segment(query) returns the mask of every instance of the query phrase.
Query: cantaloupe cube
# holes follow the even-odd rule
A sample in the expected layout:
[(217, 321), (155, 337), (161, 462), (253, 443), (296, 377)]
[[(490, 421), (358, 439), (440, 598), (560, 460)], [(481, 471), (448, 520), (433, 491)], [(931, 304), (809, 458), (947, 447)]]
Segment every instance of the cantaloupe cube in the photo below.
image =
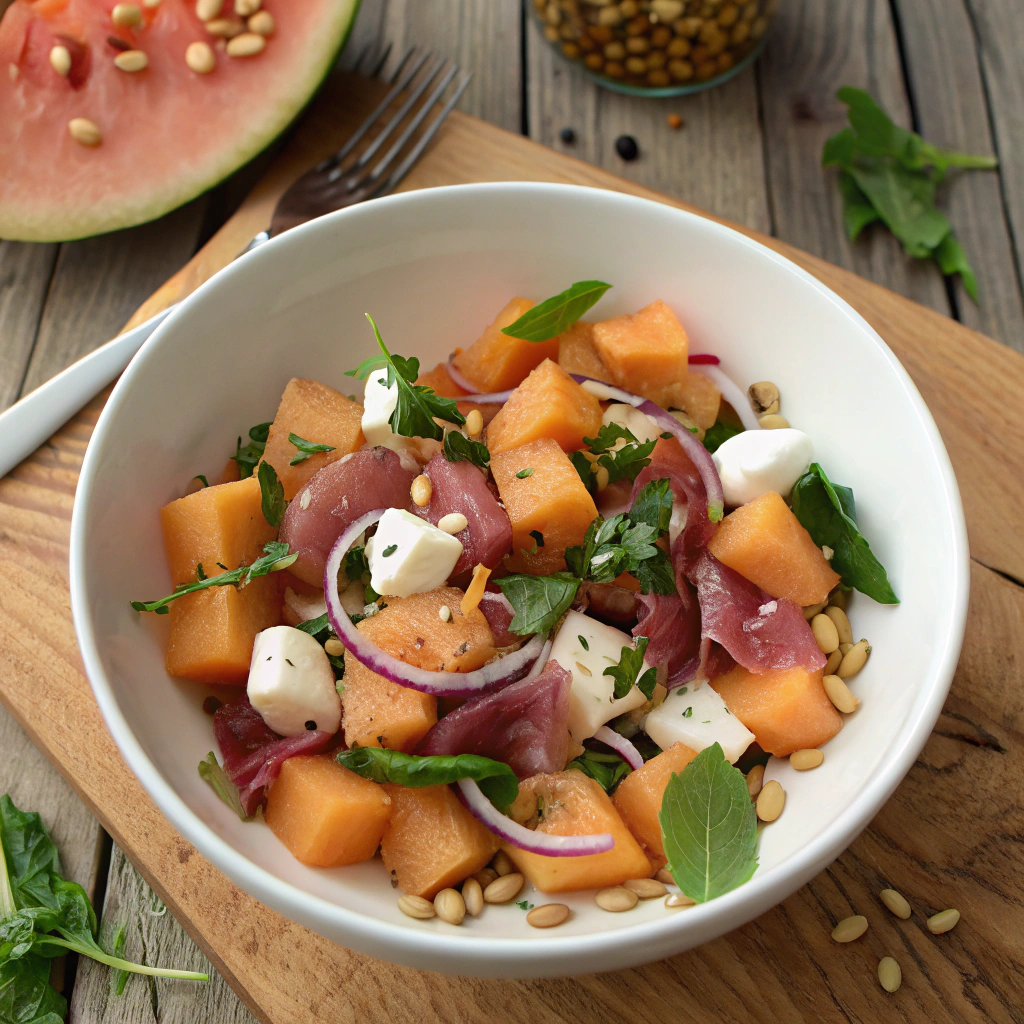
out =
[(346, 668), (341, 690), (344, 736), (347, 746), (374, 746), (411, 753), (437, 720), (437, 698), (400, 685), (374, 672), (349, 655), (346, 659)]
[(774, 492), (768, 492), (732, 512), (723, 519), (708, 545), (709, 551), (719, 560), (776, 598), (785, 598), (803, 606), (813, 605), (826, 600), (841, 578), (832, 569), (822, 552), (781, 496)]
[(515, 448), (541, 438), (550, 438), (558, 442), (564, 451), (571, 452), (581, 448), (585, 437), (595, 437), (600, 428), (602, 412), (598, 399), (578, 384), (555, 362), (546, 359), (515, 389), (487, 428), (486, 441), (492, 455)]
[(598, 355), (593, 340), (593, 322), (579, 321), (559, 336), (558, 364), (569, 374), (580, 374), (610, 383), (612, 377)]
[(385, 867), (392, 873), (403, 892), (431, 899), (442, 889), (453, 886), (486, 866), (498, 849), (497, 838), (471, 815), (450, 787), (445, 785), (411, 788), (390, 784), (385, 787), (392, 800), (392, 814), (381, 843), (381, 852)]
[(283, 763), (279, 776), (269, 790), (264, 817), (268, 826), (297, 859), (305, 864), (318, 867), (336, 867), (358, 863), (374, 857), (391, 814), (391, 798), (383, 787), (341, 766), (332, 755), (292, 757)]
[(613, 804), (633, 836), (657, 868), (663, 867), (666, 862), (659, 818), (664, 793), (672, 774), (679, 774), (697, 756), (697, 752), (680, 742), (676, 742), (622, 780), (614, 793)]
[(596, 323), (593, 329), (593, 339), (596, 352), (611, 374), (613, 382), (620, 387), (645, 396), (654, 396), (670, 385), (683, 379), (687, 372), (688, 341), (686, 333), (675, 314), (663, 301), (657, 300), (635, 313)]
[(757, 675), (738, 665), (729, 672), (711, 681), (711, 685), (723, 698), (729, 711), (754, 734), (756, 741), (766, 751), (782, 758), (800, 749), (821, 747), (841, 730), (844, 721), (825, 693), (822, 683), (822, 671), (809, 672), (801, 668), (779, 670)]
[[(546, 575), (565, 568), (565, 549), (570, 546), (581, 544), (589, 525), (597, 516), (596, 505), (569, 459), (556, 442), (549, 439), (540, 439), (512, 450), (492, 455), (491, 469), (513, 529), (513, 554), (505, 560), (510, 571)], [(531, 553), (536, 543), (536, 553)]]
[(558, 338), (542, 342), (528, 342), (502, 333), (502, 328), (509, 326), (535, 305), (533, 301), (523, 298), (513, 298), (499, 313), (493, 322), (486, 327), (482, 335), (467, 349), (458, 353), (454, 359), (455, 368), (478, 388), (481, 394), (508, 390), (517, 387), (534, 368), (546, 358), (556, 359), (558, 352)]
[(574, 769), (561, 772), (535, 776), (520, 782), (519, 795), (509, 810), (510, 816), (520, 823), (549, 835), (584, 835), (611, 833), (616, 844), (605, 853), (576, 857), (552, 857), (529, 852), (504, 844), (504, 848), (520, 872), (543, 893), (554, 893), (601, 888), (620, 884), (626, 880), (651, 876), (654, 867), (624, 823), (603, 788), (594, 780)]
[[(285, 498), (290, 501), (315, 473), (329, 464), (355, 451), (365, 443), (361, 428), (362, 406), (345, 395), (317, 381), (294, 378), (286, 386), (270, 429), (263, 459), (273, 466), (284, 488)], [(335, 450), (314, 454), (295, 466), (289, 463), (300, 451), (288, 439), (290, 433), (315, 444), (333, 445)]]
[(666, 408), (676, 408), (685, 411), (701, 429), (707, 430), (717, 421), (721, 405), (721, 394), (716, 386), (707, 376), (695, 371), (687, 371), (681, 380), (670, 385), (659, 395), (652, 395), (652, 399)]

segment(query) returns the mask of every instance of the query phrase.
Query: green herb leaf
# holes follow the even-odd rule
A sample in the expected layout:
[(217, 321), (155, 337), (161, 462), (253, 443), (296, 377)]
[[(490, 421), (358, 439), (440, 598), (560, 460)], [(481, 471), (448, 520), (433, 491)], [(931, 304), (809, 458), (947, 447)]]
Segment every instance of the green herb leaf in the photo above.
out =
[[(584, 442), (593, 454), (598, 455), (597, 464), (608, 470), (609, 484), (621, 479), (635, 480), (641, 470), (650, 464), (650, 457), (658, 439), (640, 442), (631, 431), (615, 422), (602, 425), (595, 438), (584, 438)], [(614, 448), (619, 441), (626, 441), (620, 448)]]
[(513, 606), (515, 613), (509, 627), (511, 631), (521, 636), (550, 632), (570, 606), (580, 586), (580, 579), (565, 571), (547, 576), (535, 576), (528, 574), (512, 574), (494, 581)]
[(854, 242), (865, 227), (881, 219), (880, 215), (866, 195), (862, 192), (853, 176), (847, 171), (840, 171), (839, 184), (844, 203), (844, 224), (849, 240)]
[[(620, 699), (628, 695), (638, 680), (643, 664), (644, 655), (649, 643), (649, 637), (637, 636), (633, 647), (622, 646), (618, 664), (604, 668), (603, 675), (612, 677), (614, 681), (613, 695), (615, 699)], [(649, 700), (653, 693), (656, 677), (656, 670), (650, 667), (644, 674), (644, 684), (651, 692), (645, 694)]]
[(797, 482), (792, 491), (792, 508), (799, 521), (809, 532), (816, 545), (833, 549), (832, 568), (840, 575), (844, 585), (856, 589), (884, 605), (900, 603), (889, 583), (885, 569), (871, 551), (868, 542), (861, 534), (856, 522), (852, 491), (832, 484), (819, 464), (813, 462), (807, 472)]
[(288, 438), (289, 442), (295, 446), (298, 450), (297, 454), (291, 459), (289, 464), (294, 466), (300, 464), (308, 459), (312, 455), (317, 453), (328, 452), (335, 450), (336, 446), (314, 443), (306, 440), (293, 433), (289, 433)]
[(213, 752), (209, 752), (206, 758), (198, 763), (198, 774), (210, 787), (220, 800), (235, 812), (241, 820), (246, 821), (252, 820), (252, 816), (246, 814), (241, 803), (238, 788), (226, 775)]
[(606, 792), (612, 793), (618, 785), (632, 770), (629, 764), (617, 753), (606, 753), (588, 749), (568, 764), (566, 768), (580, 771), (600, 784)]
[(542, 342), (560, 335), (580, 319), (605, 293), (612, 286), (597, 280), (576, 282), (564, 291), (534, 306), (509, 326), (502, 329), (503, 334), (532, 342)]
[(324, 613), (318, 617), (298, 623), (295, 628), (307, 633), (315, 637), (322, 632), (331, 628), (330, 626), (328, 614)]
[(949, 276), (959, 274), (965, 290), (973, 301), (977, 304), (979, 298), (977, 280), (964, 251), (951, 230), (936, 249), (934, 255), (943, 274)]
[(726, 760), (720, 745), (716, 743), (702, 751), (678, 775), (672, 774), (665, 790), (659, 819), (669, 870), (684, 893), (698, 903), (703, 903), (732, 890), (750, 879), (757, 866), (757, 830), (755, 809), (743, 774)]
[(443, 454), (446, 460), (450, 462), (468, 461), (483, 469), (487, 469), (490, 462), (490, 454), (486, 444), (467, 437), (461, 432), (452, 430), (445, 434), (443, 446)]
[(249, 442), (243, 447), (239, 437), (236, 447), (236, 454), (229, 457), (238, 464), (240, 479), (251, 477), (255, 468), (263, 456), (271, 425), (270, 421), (253, 426), (248, 432)]
[(534, 904), (525, 899), (520, 901), (516, 901), (515, 905), (519, 908), (524, 911), (528, 911), (534, 909)]
[[(112, 981), (112, 990), (116, 996), (122, 995), (124, 991), (131, 974), (132, 973), (124, 970), (115, 971)], [(115, 934), (112, 947), (112, 952), (114, 956), (121, 957), (125, 944), (125, 925), (121, 924), (118, 928)]]
[(667, 479), (651, 480), (642, 488), (633, 501), (628, 514), (629, 520), (635, 524), (646, 524), (656, 529), (660, 533), (667, 533), (671, 517), (674, 498), (670, 483)]
[(491, 802), (502, 810), (514, 801), (518, 793), (518, 780), (512, 769), (504, 763), (473, 754), (418, 756), (378, 747), (358, 747), (336, 754), (337, 762), (363, 777), (379, 783), (390, 782), (413, 788), (454, 783), (462, 779), (474, 779)]
[(202, 474), (197, 474), (191, 479), (195, 480), (199, 480), (202, 484), (204, 489), (210, 486), (209, 482), (206, 476)]
[(261, 491), (261, 506), (262, 512), (268, 524), (275, 528), (280, 526), (287, 506), (284, 495), (284, 489), (273, 466), (267, 462), (261, 462), (258, 471), (258, 479)]
[(705, 433), (703, 444), (709, 453), (714, 453), (725, 441), (738, 434), (743, 432), (743, 428), (718, 421), (709, 428)]
[(346, 555), (343, 565), (347, 577), (352, 581), (362, 581), (370, 572), (364, 546), (353, 547)]
[(528, 478), (533, 475), (535, 470), (531, 467), (530, 467), (519, 470), (515, 475), (517, 479), (524, 479)]
[(397, 550), (397, 544), (391, 544), (384, 548), (381, 554), (384, 558), (392, 556)]

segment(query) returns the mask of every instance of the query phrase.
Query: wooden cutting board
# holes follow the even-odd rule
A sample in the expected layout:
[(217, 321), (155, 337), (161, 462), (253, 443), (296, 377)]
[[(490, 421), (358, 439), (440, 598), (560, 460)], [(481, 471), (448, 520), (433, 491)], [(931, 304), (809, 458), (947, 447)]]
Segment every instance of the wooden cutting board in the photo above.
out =
[[(78, 471), (103, 399), (94, 402), (0, 484), (0, 698), (83, 799), (259, 1019), (277, 1024), (360, 1021), (543, 1024), (654, 1021), (1024, 1021), (1024, 657), (1024, 358), (945, 318), (771, 238), (755, 237), (799, 263), (845, 298), (879, 331), (911, 373), (939, 423), (962, 489), (973, 555), (971, 609), (963, 655), (945, 711), (919, 761), (872, 825), (831, 867), (774, 910), (724, 938), (666, 961), (629, 971), (539, 982), (459, 979), (397, 967), (350, 952), (266, 909), (217, 872), (169, 825), (127, 769), (107, 732), (79, 663), (68, 598), (68, 530)], [(195, 258), (140, 309), (133, 324), (185, 294), (225, 264), (267, 220), (275, 199), (288, 180), (337, 145), (368, 110), (376, 92), (365, 83), (340, 81), (321, 100), (244, 205)], [(405, 189), (486, 180), (565, 181), (634, 193), (679, 206), (671, 200), (469, 117), (453, 114), (435, 146), (406, 181)], [(852, 913), (865, 913), (872, 927), (858, 943), (840, 947), (828, 937), (835, 921)], [(893, 997), (881, 991), (875, 976), (878, 959), (893, 954), (902, 964), (904, 985)], [(916, 912), (906, 923), (890, 916), (876, 897), (888, 885), (905, 892)], [(934, 938), (924, 926), (924, 916), (951, 905), (964, 915), (956, 931)], [(845, 390), (841, 365), (830, 374), (838, 416), (861, 416), (858, 395)]]

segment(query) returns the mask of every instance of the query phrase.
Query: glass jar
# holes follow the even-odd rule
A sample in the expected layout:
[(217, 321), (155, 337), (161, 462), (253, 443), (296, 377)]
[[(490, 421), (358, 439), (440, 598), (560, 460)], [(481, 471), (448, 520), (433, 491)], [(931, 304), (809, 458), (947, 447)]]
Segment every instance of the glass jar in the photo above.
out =
[(756, 59), (764, 44), (767, 29), (778, 0), (533, 0), (534, 11), (546, 38), (566, 59), (583, 66), (600, 85), (619, 92), (657, 97), (682, 95), (703, 90), (733, 77)]

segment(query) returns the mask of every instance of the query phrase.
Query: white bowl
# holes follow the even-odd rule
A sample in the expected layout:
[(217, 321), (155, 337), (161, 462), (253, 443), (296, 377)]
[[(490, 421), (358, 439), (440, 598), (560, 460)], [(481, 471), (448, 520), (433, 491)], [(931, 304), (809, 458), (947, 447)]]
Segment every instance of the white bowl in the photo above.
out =
[[(398, 195), (327, 216), (289, 232), (232, 264), (196, 292), (160, 327), (123, 375), (101, 416), (85, 458), (72, 523), (71, 590), (79, 647), (102, 713), (127, 763), (177, 830), (238, 885), (273, 909), (355, 950), (416, 967), (477, 976), (537, 977), (625, 968), (679, 952), (740, 926), (785, 898), (835, 859), (868, 823), (913, 764), (940, 712), (960, 650), (968, 596), (968, 547), (956, 483), (938, 432), (914, 385), (883, 341), (847, 304), (794, 264), (740, 234), (689, 213), (617, 193), (560, 185), (512, 183), (441, 188)], [(201, 712), (202, 688), (169, 679), (164, 669), (165, 619), (134, 613), (128, 599), (156, 597), (170, 590), (157, 509), (181, 494), (194, 473), (216, 474), (249, 425), (272, 418), (282, 389), (291, 376), (315, 377), (348, 393), (357, 385), (342, 374), (375, 349), (363, 312), (372, 312), (393, 352), (419, 356), (425, 369), (472, 341), (511, 295), (543, 297), (590, 277), (615, 285), (593, 312), (603, 319), (663, 298), (675, 308), (690, 335), (691, 350), (718, 353), (724, 369), (742, 384), (769, 378), (780, 386), (786, 417), (813, 436), (817, 456), (834, 479), (854, 488), (861, 525), (904, 603), (885, 608), (857, 595), (850, 604), (854, 630), (872, 641), (873, 656), (852, 686), (864, 704), (827, 748), (822, 768), (786, 777), (787, 805), (781, 820), (761, 832), (759, 869), (749, 883), (703, 906), (668, 911), (658, 899), (624, 914), (607, 914), (586, 893), (563, 897), (575, 910), (568, 923), (551, 932), (531, 929), (515, 906), (493, 907), (459, 927), (403, 917), (380, 861), (336, 870), (309, 869), (295, 860), (262, 823), (241, 823), (198, 777), (196, 765), (214, 745), (210, 719)]]

